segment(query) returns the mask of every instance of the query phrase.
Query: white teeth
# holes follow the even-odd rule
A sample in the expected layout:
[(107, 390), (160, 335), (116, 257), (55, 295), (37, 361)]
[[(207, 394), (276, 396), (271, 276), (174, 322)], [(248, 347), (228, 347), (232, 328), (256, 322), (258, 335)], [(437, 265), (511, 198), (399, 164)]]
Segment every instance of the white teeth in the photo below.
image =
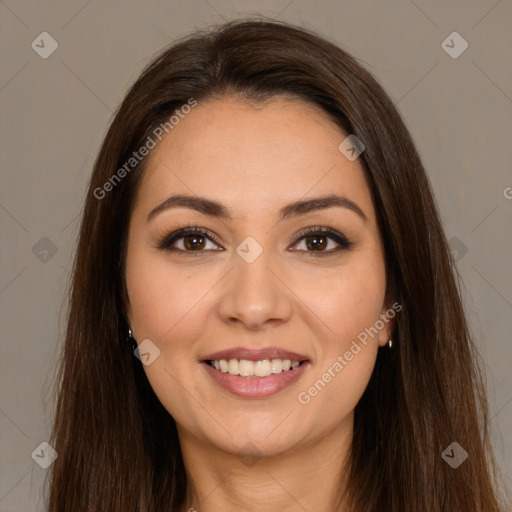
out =
[(255, 375), (254, 370), (255, 365), (253, 361), (245, 360), (241, 359), (239, 365), (240, 376), (250, 376)]
[(267, 376), (271, 374), (271, 364), (269, 360), (263, 360), (255, 362), (254, 367), (254, 374), (257, 376), (262, 377)]
[(299, 361), (292, 361), (288, 359), (283, 360), (279, 359), (253, 361), (242, 359), (241, 360), (233, 359), (227, 360), (225, 359), (212, 361), (212, 364), (216, 370), (233, 375), (240, 375), (246, 377), (251, 377), (255, 376), (260, 377), (265, 377), (272, 374), (276, 374), (296, 368), (300, 365)]
[(282, 360), (278, 359), (272, 359), (271, 362), (272, 373), (281, 373), (281, 372), (283, 368)]
[(240, 374), (239, 369), (239, 361), (235, 359), (230, 359), (229, 361), (228, 372), (233, 375), (238, 375)]

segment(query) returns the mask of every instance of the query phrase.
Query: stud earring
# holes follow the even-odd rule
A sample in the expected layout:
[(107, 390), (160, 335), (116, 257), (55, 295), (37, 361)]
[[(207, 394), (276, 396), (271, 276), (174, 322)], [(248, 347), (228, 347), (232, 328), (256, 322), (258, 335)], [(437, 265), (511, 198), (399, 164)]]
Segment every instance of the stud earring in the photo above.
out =
[(393, 343), (393, 342), (391, 338), (391, 331), (389, 331), (389, 337), (388, 346), (391, 350)]
[(128, 336), (127, 341), (131, 342), (133, 350), (135, 350), (137, 347), (138, 346), (136, 341), (133, 337), (131, 328), (129, 328), (128, 331)]

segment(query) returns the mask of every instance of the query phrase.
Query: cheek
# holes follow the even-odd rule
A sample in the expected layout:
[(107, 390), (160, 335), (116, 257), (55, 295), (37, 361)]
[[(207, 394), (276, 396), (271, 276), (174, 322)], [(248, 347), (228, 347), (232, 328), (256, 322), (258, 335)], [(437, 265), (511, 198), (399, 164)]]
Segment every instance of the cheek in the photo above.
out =
[(195, 384), (198, 380), (196, 373), (201, 370), (192, 362), (195, 341), (200, 339), (200, 331), (205, 328), (199, 317), (206, 314), (204, 308), (208, 306), (205, 294), (213, 279), (205, 273), (204, 279), (193, 279), (184, 268), (171, 264), (161, 257), (156, 257), (147, 251), (139, 251), (134, 247), (127, 259), (126, 276), (131, 307), (133, 314), (132, 326), (138, 342), (148, 339), (157, 346), (160, 352), (158, 357), (151, 364), (142, 366), (152, 388), (160, 401), (176, 421), (186, 423), (199, 414), (196, 400), (191, 400), (190, 395), (196, 395)]
[(323, 328), (324, 335), (318, 338), (318, 361), (304, 385), (299, 391), (297, 399), (303, 412), (303, 421), (309, 424), (312, 430), (327, 431), (349, 417), (366, 389), (374, 368), (378, 350), (378, 338), (371, 329), (379, 319), (385, 295), (385, 277), (377, 265), (372, 271), (367, 266), (360, 273), (353, 268), (351, 272), (341, 273), (334, 279), (330, 280), (327, 288), (310, 308), (322, 312), (322, 322), (330, 328)]
[(317, 312), (324, 325), (323, 332), (327, 341), (324, 347), (330, 352), (341, 350), (361, 333), (373, 326), (378, 319), (383, 307), (386, 283), (384, 266), (377, 258), (370, 261), (356, 261), (354, 257), (354, 263), (331, 273), (328, 277), (316, 282), (313, 290), (311, 286), (316, 281), (308, 281), (310, 287), (308, 304), (313, 311)]
[(378, 257), (373, 258), (354, 260), (354, 264), (333, 273), (327, 282), (317, 282), (308, 304), (312, 310), (319, 313), (322, 336), (318, 336), (318, 363), (304, 389), (300, 403), (307, 404), (306, 409), (314, 418), (316, 413), (322, 415), (322, 410), (333, 402), (339, 405), (335, 413), (334, 409), (328, 420), (335, 422), (353, 410), (363, 393), (373, 372), (378, 349), (378, 340), (375, 329), (376, 322), (380, 319), (384, 302), (386, 285), (384, 264)]
[(200, 311), (207, 291), (214, 285), (215, 279), (206, 272), (201, 280), (196, 276), (188, 275), (190, 271), (177, 265), (170, 264), (165, 258), (134, 250), (127, 262), (127, 280), (131, 306), (134, 313), (134, 330), (140, 336), (154, 340), (157, 345), (174, 337), (174, 333), (191, 326), (189, 319)]

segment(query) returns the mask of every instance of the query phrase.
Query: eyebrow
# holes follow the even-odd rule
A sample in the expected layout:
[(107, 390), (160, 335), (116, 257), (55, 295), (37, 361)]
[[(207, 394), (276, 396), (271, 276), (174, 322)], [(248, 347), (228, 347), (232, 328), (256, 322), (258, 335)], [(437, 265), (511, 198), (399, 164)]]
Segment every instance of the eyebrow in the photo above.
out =
[[(173, 195), (157, 206), (150, 211), (147, 217), (147, 223), (162, 212), (174, 208), (183, 207), (195, 210), (205, 215), (227, 220), (232, 220), (231, 211), (225, 206), (217, 201), (203, 197), (194, 196), (179, 194), (181, 195)], [(312, 212), (334, 207), (341, 207), (346, 208), (354, 212), (366, 222), (368, 219), (362, 209), (353, 201), (345, 197), (333, 194), (329, 195), (297, 201), (291, 203), (280, 209), (279, 213), (281, 221), (294, 217)]]

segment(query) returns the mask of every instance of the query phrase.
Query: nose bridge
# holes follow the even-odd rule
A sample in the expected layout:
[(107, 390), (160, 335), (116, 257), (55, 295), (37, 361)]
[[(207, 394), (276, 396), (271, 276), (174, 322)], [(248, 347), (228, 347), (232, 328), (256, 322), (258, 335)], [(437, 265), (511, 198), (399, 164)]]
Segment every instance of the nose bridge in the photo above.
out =
[(248, 236), (237, 248), (237, 251), (233, 253), (233, 269), (228, 275), (227, 285), (221, 299), (220, 312), (225, 321), (239, 320), (251, 329), (257, 328), (269, 320), (287, 320), (291, 312), (291, 304), (289, 295), (286, 288), (277, 276), (279, 266), (270, 249), (264, 248)]

